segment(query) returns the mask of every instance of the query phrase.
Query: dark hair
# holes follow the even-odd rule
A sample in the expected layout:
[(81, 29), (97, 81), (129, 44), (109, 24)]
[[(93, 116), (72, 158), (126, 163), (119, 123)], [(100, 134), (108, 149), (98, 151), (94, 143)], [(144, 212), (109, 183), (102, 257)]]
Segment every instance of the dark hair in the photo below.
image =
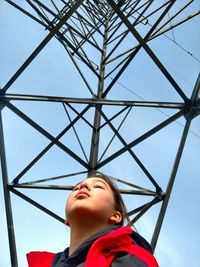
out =
[(113, 193), (114, 198), (115, 202), (115, 207), (116, 211), (118, 211), (122, 214), (122, 218), (121, 222), (115, 224), (118, 225), (123, 226), (124, 224), (125, 219), (130, 226), (131, 226), (131, 222), (128, 215), (126, 207), (122, 198), (119, 190), (117, 186), (114, 182), (111, 177), (104, 174), (100, 172), (94, 171), (90, 171), (87, 178), (96, 177), (103, 179), (110, 187)]

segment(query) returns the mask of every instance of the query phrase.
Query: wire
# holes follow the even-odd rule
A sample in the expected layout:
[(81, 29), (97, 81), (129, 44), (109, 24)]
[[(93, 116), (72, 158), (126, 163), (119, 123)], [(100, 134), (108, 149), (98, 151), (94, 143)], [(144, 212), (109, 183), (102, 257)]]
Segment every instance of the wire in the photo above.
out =
[[(195, 56), (189, 51), (185, 49), (182, 45), (179, 44), (181, 43), (177, 43), (175, 39), (175, 34), (173, 30), (171, 21), (170, 21), (170, 25), (173, 39), (169, 37), (165, 34), (164, 35), (164, 36), (173, 42), (180, 48), (188, 54), (193, 58), (199, 62), (200, 62), (200, 59), (199, 59)], [(170, 19), (170, 15), (168, 11), (168, 18)], [(198, 24), (195, 20), (194, 21)], [(187, 13), (185, 12), (184, 12), (185, 14)], [(166, 0), (165, 1), (166, 3)]]
[[(170, 25), (173, 39), (174, 43), (175, 41), (175, 35), (172, 27), (172, 23), (171, 23), (169, 11), (168, 12), (167, 11), (168, 17), (170, 21)], [(165, 2), (166, 4), (166, 0), (165, 0)]]
[[(198, 62), (200, 63), (200, 59), (198, 58), (185, 48), (179, 43), (175, 40), (175, 33), (174, 33), (171, 21), (170, 20), (170, 25), (172, 34), (172, 38), (171, 38), (164, 33), (163, 34), (163, 35), (175, 44), (185, 52)], [(149, 23), (149, 18), (148, 21), (144, 24), (147, 25), (148, 25), (152, 27), (152, 25), (153, 24)], [(195, 21), (193, 17), (193, 22), (194, 22), (199, 25), (200, 25), (196, 20)], [(168, 18), (170, 18), (169, 11), (168, 13)], [(127, 39), (131, 40), (128, 38), (127, 38)]]
[(200, 59), (199, 59), (195, 56), (189, 51), (186, 49), (181, 45), (174, 40), (170, 38), (170, 37), (165, 34), (162, 34), (171, 41), (173, 42), (180, 48), (194, 59), (200, 63)]

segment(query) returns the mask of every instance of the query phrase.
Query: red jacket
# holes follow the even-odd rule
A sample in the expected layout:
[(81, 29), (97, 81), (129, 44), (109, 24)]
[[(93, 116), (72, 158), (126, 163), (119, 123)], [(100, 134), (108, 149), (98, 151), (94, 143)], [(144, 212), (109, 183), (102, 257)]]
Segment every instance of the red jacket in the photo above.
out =
[(39, 251), (34, 251), (29, 253), (25, 256), (27, 256), (28, 266), (31, 267), (51, 267), (52, 262), (55, 255), (55, 253)]
[[(159, 267), (153, 255), (145, 249), (140, 246), (133, 244), (133, 240), (130, 236), (134, 231), (128, 227), (120, 227), (120, 228), (98, 238), (92, 245), (87, 255), (84, 267), (94, 267), (94, 262), (96, 267), (109, 267), (116, 256), (120, 252), (126, 252), (135, 256), (145, 263), (149, 267)], [(55, 255), (55, 253), (45, 252), (29, 252), (27, 256), (29, 267), (52, 267), (52, 263)]]

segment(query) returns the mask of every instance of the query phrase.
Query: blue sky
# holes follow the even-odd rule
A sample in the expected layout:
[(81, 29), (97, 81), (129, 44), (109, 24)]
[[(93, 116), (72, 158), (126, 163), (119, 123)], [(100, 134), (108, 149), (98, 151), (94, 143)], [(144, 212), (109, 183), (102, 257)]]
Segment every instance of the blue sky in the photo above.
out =
[[(200, 156), (199, 152), (200, 144), (200, 117), (195, 117), (192, 122), (163, 225), (155, 253), (161, 267), (177, 267), (196, 266), (200, 265), (200, 256), (198, 250), (198, 241), (200, 234), (200, 221), (199, 166)], [(7, 93), (52, 95), (74, 97), (90, 97), (89, 93), (63, 48), (57, 40), (52, 39), (39, 55), (10, 88)], [(190, 97), (200, 70), (200, 53), (199, 46), (200, 20), (199, 16), (173, 30), (176, 43), (171, 41), (173, 37), (171, 32), (152, 41), (148, 44), (182, 88), (187, 96)], [(14, 223), (16, 238), (19, 266), (27, 267), (25, 255), (28, 251), (35, 250), (62, 251), (69, 243), (69, 229), (11, 193), (12, 199)], [(0, 86), (3, 87), (10, 78), (43, 39), (48, 32), (2, 0), (0, 6), (0, 32), (1, 36), (0, 49)], [(145, 52), (141, 51), (110, 93), (108, 99), (120, 99), (138, 101), (142, 99), (149, 101), (181, 101), (180, 97), (160, 72)], [(10, 181), (48, 144), (48, 140), (6, 108), (3, 112), (3, 117), (9, 180)], [(171, 171), (185, 122), (183, 117), (136, 147), (134, 151), (165, 191)], [(26, 102), (16, 101), (12, 103), (55, 136), (60, 133), (69, 121), (61, 103)], [(62, 150), (54, 146), (23, 178), (23, 182), (43, 178), (57, 176), (76, 171), (82, 171), (83, 167), (70, 158)], [(120, 130), (121, 135), (130, 142), (172, 114), (174, 110), (137, 108), (133, 110)], [(106, 173), (148, 188), (153, 189), (140, 169), (126, 153), (101, 169)], [(65, 202), (69, 191), (21, 190), (22, 192), (63, 217)], [(2, 252), (0, 258), (0, 267), (10, 267), (9, 253), (2, 186), (0, 180), (0, 208), (2, 212), (0, 223), (0, 248)], [(150, 241), (159, 210), (160, 203), (151, 209), (136, 225), (140, 234)], [(90, 149), (90, 129), (83, 121), (75, 126), (86, 151)], [(80, 157), (84, 157), (72, 130), (60, 139), (67, 146), (77, 152)], [(145, 202), (147, 197), (123, 196), (129, 210)], [(112, 136), (112, 132), (106, 127), (102, 132), (100, 154)], [(105, 156), (111, 155), (122, 146), (116, 138)], [(76, 178), (66, 178), (61, 181), (55, 181), (54, 184), (75, 184), (82, 176)], [(183, 13), (183, 18), (199, 8), (199, 4), (196, 0), (191, 7)], [(125, 45), (128, 47), (132, 45), (132, 36), (128, 36)], [(86, 114), (86, 118), (91, 119), (94, 113), (92, 109)], [(108, 110), (110, 116), (116, 112), (117, 106)], [(85, 67), (80, 64), (87, 77), (91, 75)], [(91, 76), (91, 86), (95, 88), (96, 80)], [(69, 110), (71, 118), (76, 117), (73, 112)], [(76, 109), (80, 111), (83, 107), (77, 104)], [(184, 1), (177, 1), (177, 7), (181, 5)], [(116, 120), (114, 125), (119, 125), (120, 120)]]

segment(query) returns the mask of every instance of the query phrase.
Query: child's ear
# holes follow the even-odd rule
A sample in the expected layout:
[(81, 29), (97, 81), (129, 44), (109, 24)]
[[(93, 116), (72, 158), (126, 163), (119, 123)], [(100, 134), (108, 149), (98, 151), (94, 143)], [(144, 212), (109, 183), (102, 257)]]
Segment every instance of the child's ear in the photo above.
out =
[(116, 224), (121, 222), (122, 218), (122, 214), (118, 211), (114, 211), (113, 214), (109, 219), (110, 222)]
[(64, 223), (65, 225), (70, 226), (70, 224), (67, 218)]

